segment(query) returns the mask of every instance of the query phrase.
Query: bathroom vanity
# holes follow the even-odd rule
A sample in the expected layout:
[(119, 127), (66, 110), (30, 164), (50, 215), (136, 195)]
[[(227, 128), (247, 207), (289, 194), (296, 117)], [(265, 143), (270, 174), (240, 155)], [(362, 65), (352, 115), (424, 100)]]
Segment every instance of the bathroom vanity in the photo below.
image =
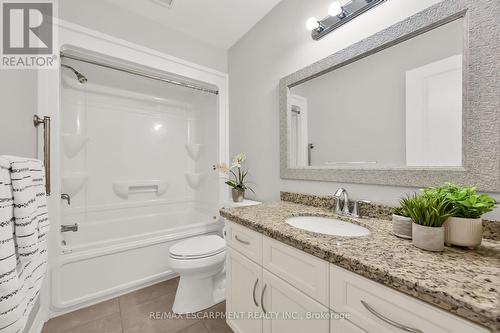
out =
[[(321, 181), (413, 187), (437, 186), (447, 182), (475, 185), (482, 192), (500, 192), (500, 166), (498, 159), (500, 146), (498, 82), (491, 73), (497, 58), (498, 42), (492, 37), (498, 26), (492, 1), (446, 0), (433, 6), (327, 57), (282, 78), (279, 83), (280, 139), (280, 175), (283, 180)], [(361, 215), (372, 218), (347, 218), (334, 215), (331, 206), (318, 204), (322, 199), (289, 200), (256, 206), (220, 210), (226, 220), (227, 260), (227, 322), (236, 333), (283, 332), (339, 333), (362, 332), (461, 333), (500, 332), (500, 242), (486, 240), (474, 251), (448, 247), (441, 253), (427, 252), (414, 247), (410, 241), (392, 236), (387, 208), (384, 219), (377, 215), (385, 209), (375, 205), (361, 209)], [(320, 221), (305, 218), (286, 223), (293, 216), (316, 216), (345, 220), (359, 227), (357, 237), (328, 235), (313, 230)], [(241, 314), (253, 314), (252, 318), (243, 318)], [(329, 318), (344, 314), (346, 319)]]
[[(343, 332), (430, 332), (434, 333), (449, 332), (500, 332), (499, 295), (498, 291), (500, 267), (498, 257), (500, 246), (499, 242), (484, 240), (480, 249), (469, 251), (449, 247), (442, 253), (433, 253), (420, 250), (412, 246), (410, 241), (392, 236), (390, 221), (377, 218), (348, 218), (336, 216), (328, 209), (283, 201), (255, 206), (221, 210), (221, 215), (226, 218), (227, 260), (226, 300), (228, 315), (227, 322), (236, 333), (280, 332)], [(309, 232), (289, 225), (285, 220), (292, 216), (320, 216), (341, 219), (370, 230), (370, 235), (357, 237), (342, 237)], [(238, 314), (251, 314), (252, 318), (237, 317)]]

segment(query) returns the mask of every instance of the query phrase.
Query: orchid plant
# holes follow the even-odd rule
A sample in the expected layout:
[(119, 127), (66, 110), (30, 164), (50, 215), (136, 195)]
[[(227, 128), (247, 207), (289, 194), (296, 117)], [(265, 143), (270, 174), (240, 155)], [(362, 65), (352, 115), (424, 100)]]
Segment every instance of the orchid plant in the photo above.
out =
[(245, 190), (249, 190), (255, 193), (252, 188), (248, 186), (248, 182), (244, 180), (248, 174), (248, 170), (244, 170), (242, 166), (246, 159), (246, 155), (242, 153), (238, 153), (233, 159), (231, 167), (224, 163), (214, 166), (214, 170), (218, 171), (227, 176), (223, 177), (226, 179), (225, 184), (237, 191), (244, 192)]

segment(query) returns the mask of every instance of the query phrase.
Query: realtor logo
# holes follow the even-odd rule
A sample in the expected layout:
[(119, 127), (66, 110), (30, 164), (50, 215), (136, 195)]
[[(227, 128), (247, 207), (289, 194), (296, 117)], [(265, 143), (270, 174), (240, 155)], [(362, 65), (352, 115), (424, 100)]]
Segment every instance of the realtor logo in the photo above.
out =
[(48, 68), (55, 67), (56, 63), (57, 55), (53, 53), (54, 49), (54, 34), (55, 30), (53, 22), (54, 3), (51, 1), (26, 2), (1, 0), (2, 36), (2, 53), (1, 66), (3, 69), (8, 68), (20, 69), (25, 68)]

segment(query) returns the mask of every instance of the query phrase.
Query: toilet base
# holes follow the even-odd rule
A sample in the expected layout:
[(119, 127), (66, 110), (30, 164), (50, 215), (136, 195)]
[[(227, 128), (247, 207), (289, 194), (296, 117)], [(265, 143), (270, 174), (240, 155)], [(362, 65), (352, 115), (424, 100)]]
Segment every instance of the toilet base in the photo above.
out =
[(202, 278), (195, 276), (183, 276), (181, 275), (172, 310), (174, 313), (179, 314), (195, 313), (213, 306), (225, 300), (225, 271), (223, 271), (216, 276)]

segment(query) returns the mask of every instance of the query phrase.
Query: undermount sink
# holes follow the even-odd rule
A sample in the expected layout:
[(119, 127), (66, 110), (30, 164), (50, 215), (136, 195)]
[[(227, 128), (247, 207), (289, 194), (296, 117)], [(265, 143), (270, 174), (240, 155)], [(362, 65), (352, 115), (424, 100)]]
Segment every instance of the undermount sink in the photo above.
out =
[(285, 219), (286, 223), (294, 227), (308, 231), (330, 235), (352, 237), (358, 237), (370, 235), (370, 230), (358, 225), (333, 218), (310, 216), (298, 216)]

